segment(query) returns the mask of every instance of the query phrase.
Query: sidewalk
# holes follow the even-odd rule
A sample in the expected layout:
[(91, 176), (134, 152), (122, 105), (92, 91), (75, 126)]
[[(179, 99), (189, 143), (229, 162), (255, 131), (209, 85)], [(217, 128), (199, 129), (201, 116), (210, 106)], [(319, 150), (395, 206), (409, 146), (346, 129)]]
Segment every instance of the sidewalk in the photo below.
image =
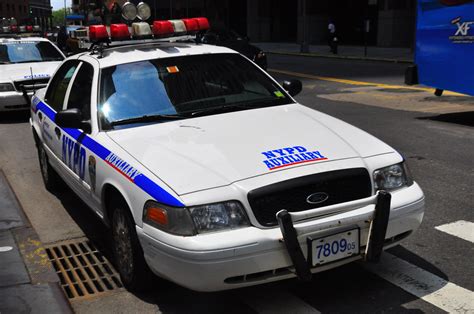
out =
[(310, 45), (309, 49), (310, 53), (300, 53), (300, 44), (291, 43), (261, 42), (259, 43), (254, 43), (254, 45), (260, 48), (267, 53), (276, 54), (294, 55), (331, 58), (350, 59), (358, 60), (381, 61), (401, 63), (412, 63), (414, 58), (413, 53), (410, 48), (398, 48), (376, 47), (371, 46), (367, 48), (367, 56), (365, 56), (364, 47), (362, 46), (339, 46), (337, 55), (330, 53), (328, 45)]
[(21, 209), (19, 204), (2, 171), (0, 169), (0, 313), (71, 313), (70, 306), (58, 283), (59, 279), (53, 271), (42, 246), (36, 234), (29, 224)]

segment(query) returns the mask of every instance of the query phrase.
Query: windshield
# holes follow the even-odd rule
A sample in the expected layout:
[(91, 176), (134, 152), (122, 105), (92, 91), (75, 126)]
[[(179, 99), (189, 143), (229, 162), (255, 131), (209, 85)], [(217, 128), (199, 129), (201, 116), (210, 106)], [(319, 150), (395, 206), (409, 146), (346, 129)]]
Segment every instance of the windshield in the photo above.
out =
[[(232, 111), (287, 104), (292, 102), (284, 91), (258, 68), (238, 54), (208, 54), (204, 55), (178, 57), (143, 61), (119, 65), (103, 69), (101, 73), (99, 112), (101, 123), (103, 129), (113, 129), (119, 120), (121, 124), (129, 120), (141, 117), (147, 118), (158, 115), (163, 116), (170, 115), (186, 118)], [(147, 123), (153, 123), (148, 120), (142, 119)]]
[(18, 41), (14, 42), (5, 42), (0, 44), (0, 63), (6, 64), (13, 63), (41, 62), (52, 61), (62, 61), (63, 57), (60, 53), (51, 43), (47, 42), (33, 42), (35, 41), (27, 42), (25, 41), (21, 42)]

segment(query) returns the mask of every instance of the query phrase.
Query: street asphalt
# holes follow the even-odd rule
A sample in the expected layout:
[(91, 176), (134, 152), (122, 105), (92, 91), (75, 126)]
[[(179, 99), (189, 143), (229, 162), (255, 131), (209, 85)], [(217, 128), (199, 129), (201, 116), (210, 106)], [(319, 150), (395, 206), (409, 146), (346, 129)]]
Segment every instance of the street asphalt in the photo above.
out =
[[(399, 87), (393, 88), (374, 85), (374, 90), (354, 82), (365, 82), (397, 86), (403, 85), (404, 65), (389, 63), (273, 55), (269, 56), (269, 73), (279, 81), (286, 79), (301, 79), (305, 88), (297, 98), (302, 104), (344, 120), (376, 136), (398, 150), (406, 159), (415, 179), (421, 185), (426, 197), (426, 210), (423, 224), (417, 232), (384, 255), (382, 269), (357, 263), (315, 275), (312, 282), (304, 284), (294, 279), (255, 287), (217, 293), (197, 293), (157, 279), (155, 289), (143, 294), (130, 294), (122, 288), (97, 295), (71, 301), (72, 308), (79, 313), (161, 312), (166, 313), (297, 313), (340, 312), (363, 313), (371, 312), (390, 313), (408, 312), (415, 313), (469, 312), (474, 298), (474, 246), (472, 239), (474, 216), (474, 102), (472, 97), (463, 96), (434, 98), (428, 91), (410, 92)], [(45, 246), (73, 239), (89, 238), (106, 257), (111, 257), (107, 230), (74, 194), (68, 189), (54, 195), (45, 190), (41, 180), (37, 157), (28, 121), (28, 113), (2, 114), (0, 118), (0, 166), (32, 226)], [(445, 225), (465, 226), (461, 232), (446, 232)], [(345, 79), (353, 82), (318, 79), (314, 77)], [(295, 75), (282, 74), (283, 70)], [(430, 106), (421, 108), (428, 101)]]

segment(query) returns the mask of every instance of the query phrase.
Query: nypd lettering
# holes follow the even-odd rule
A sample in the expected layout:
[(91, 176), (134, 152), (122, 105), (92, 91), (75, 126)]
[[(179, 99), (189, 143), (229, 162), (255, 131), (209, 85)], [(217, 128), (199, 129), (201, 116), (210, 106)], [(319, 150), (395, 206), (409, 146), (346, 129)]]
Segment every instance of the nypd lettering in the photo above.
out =
[(268, 169), (272, 170), (297, 164), (308, 162), (320, 161), (329, 159), (324, 156), (318, 151), (309, 151), (305, 147), (299, 146), (293, 146), (295, 147), (290, 147), (262, 152), (262, 153), (267, 159), (262, 161)]
[(125, 176), (131, 181), (134, 182), (135, 178), (142, 173), (139, 172), (139, 171), (113, 153), (111, 153), (106, 157), (105, 161)]
[(86, 152), (84, 148), (80, 144), (75, 141), (64, 135), (62, 137), (62, 159), (65, 164), (75, 173), (79, 176), (82, 181), (84, 179), (85, 171)]

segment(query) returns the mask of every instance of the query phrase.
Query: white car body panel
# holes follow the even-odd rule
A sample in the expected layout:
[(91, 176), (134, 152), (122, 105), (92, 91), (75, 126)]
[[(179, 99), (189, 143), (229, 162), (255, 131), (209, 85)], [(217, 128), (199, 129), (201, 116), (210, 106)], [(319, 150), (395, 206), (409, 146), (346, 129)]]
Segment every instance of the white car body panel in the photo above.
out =
[[(114, 48), (99, 59), (95, 54), (86, 53), (66, 59), (87, 62), (95, 69), (91, 99), (91, 132), (86, 134), (79, 130), (61, 129), (68, 145), (56, 157), (51, 150), (47, 151), (53, 166), (65, 180), (104, 221), (108, 222), (105, 194), (106, 189), (113, 187), (122, 195), (133, 215), (137, 232), (147, 262), (154, 273), (191, 289), (203, 291), (212, 291), (230, 289), (294, 277), (291, 260), (282, 240), (282, 232), (278, 226), (264, 226), (259, 223), (248, 200), (248, 192), (273, 184), (310, 175), (345, 169), (365, 168), (371, 178), (375, 170), (403, 162), (403, 157), (391, 147), (363, 131), (342, 121), (296, 103), (286, 105), (226, 113), (121, 129), (104, 132), (99, 129), (97, 117), (98, 70), (114, 65), (150, 59), (213, 53), (236, 53), (226, 48), (203, 45), (172, 43), (146, 49)], [(167, 233), (142, 222), (145, 203), (151, 200), (175, 207), (193, 206), (235, 200), (242, 204), (250, 220), (250, 227), (184, 237)], [(414, 184), (392, 192), (390, 219), (387, 230), (385, 249), (394, 245), (416, 230), (422, 221), (424, 209), (424, 196), (419, 186)], [(333, 215), (319, 217), (295, 224), (295, 228), (305, 232), (298, 237), (303, 253), (307, 256), (307, 236), (322, 236), (352, 227), (360, 228), (360, 240), (361, 250), (366, 246), (370, 220), (374, 212), (374, 204)], [(43, 146), (47, 140), (43, 130), (45, 120), (54, 124), (55, 111), (44, 101), (44, 89), (33, 98), (31, 123)], [(290, 154), (288, 148), (301, 155), (271, 170), (268, 165), (270, 154)], [(311, 269), (311, 272), (323, 271), (363, 257), (357, 256)], [(70, 162), (70, 156), (76, 144), (84, 149), (84, 156), (77, 165)], [(296, 147), (319, 153), (304, 159)], [(86, 169), (82, 177), (77, 175), (77, 169)], [(375, 195), (372, 178), (371, 196)], [(48, 117), (41, 120), (39, 113)], [(262, 276), (251, 276), (263, 272)]]

